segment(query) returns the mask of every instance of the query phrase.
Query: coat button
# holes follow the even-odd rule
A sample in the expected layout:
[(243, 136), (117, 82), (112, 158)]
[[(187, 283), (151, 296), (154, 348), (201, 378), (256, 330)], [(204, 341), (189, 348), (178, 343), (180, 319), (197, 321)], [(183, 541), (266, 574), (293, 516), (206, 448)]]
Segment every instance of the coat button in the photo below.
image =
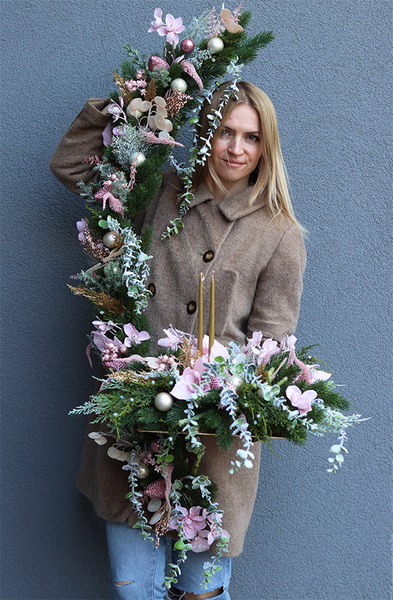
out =
[(149, 290), (151, 294), (151, 296), (155, 296), (156, 292), (156, 285), (155, 287), (154, 283), (150, 283), (147, 287), (148, 291)]
[(212, 261), (214, 257), (214, 252), (211, 250), (207, 250), (203, 255), (203, 261), (207, 263), (208, 262)]
[(197, 306), (195, 301), (190, 301), (187, 305), (187, 310), (188, 314), (194, 314), (196, 310)]

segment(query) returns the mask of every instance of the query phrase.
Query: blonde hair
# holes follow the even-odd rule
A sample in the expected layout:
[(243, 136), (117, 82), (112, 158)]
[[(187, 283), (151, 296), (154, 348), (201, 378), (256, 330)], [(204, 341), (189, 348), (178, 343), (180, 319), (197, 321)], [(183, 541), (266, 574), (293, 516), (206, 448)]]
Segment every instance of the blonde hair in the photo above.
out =
[[(258, 87), (246, 81), (237, 82), (238, 91), (235, 97), (233, 93), (221, 111), (222, 117), (221, 124), (215, 131), (212, 142), (212, 147), (219, 135), (225, 121), (233, 109), (240, 104), (249, 105), (256, 109), (259, 116), (261, 131), (261, 157), (257, 169), (250, 175), (249, 182), (253, 189), (249, 198), (252, 205), (260, 194), (264, 194), (273, 217), (283, 214), (300, 229), (304, 232), (304, 228), (300, 225), (295, 216), (289, 194), (287, 180), (287, 176), (280, 145), (276, 114), (272, 103), (268, 96)], [(217, 110), (224, 91), (230, 86), (232, 82), (224, 82), (215, 92), (210, 103), (205, 102), (199, 114), (199, 122), (197, 130), (197, 145), (201, 148), (210, 125), (208, 115), (212, 114), (212, 110)], [(226, 193), (226, 189), (215, 170), (210, 159), (203, 165), (198, 165), (194, 172), (192, 192), (206, 179), (209, 174), (219, 189)]]

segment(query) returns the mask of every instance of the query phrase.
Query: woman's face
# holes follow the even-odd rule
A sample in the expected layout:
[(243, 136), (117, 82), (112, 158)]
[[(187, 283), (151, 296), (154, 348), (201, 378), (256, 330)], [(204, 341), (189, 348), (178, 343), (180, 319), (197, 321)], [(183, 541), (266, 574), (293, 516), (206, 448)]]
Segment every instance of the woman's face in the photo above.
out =
[(212, 148), (210, 160), (217, 174), (227, 190), (231, 194), (247, 186), (250, 174), (255, 170), (261, 155), (261, 136), (259, 115), (255, 108), (246, 104), (239, 104), (233, 109), (228, 117), (224, 122), (219, 135)]

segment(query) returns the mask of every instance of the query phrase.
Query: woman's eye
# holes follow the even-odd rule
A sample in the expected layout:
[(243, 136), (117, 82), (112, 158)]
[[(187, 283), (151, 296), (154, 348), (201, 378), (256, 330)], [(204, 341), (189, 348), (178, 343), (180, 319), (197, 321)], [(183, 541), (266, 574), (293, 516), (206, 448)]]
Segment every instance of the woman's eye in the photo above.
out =
[(259, 137), (255, 135), (249, 135), (248, 138), (251, 142), (259, 142)]
[(221, 132), (221, 137), (226, 137), (230, 135), (229, 131), (225, 129), (222, 129)]

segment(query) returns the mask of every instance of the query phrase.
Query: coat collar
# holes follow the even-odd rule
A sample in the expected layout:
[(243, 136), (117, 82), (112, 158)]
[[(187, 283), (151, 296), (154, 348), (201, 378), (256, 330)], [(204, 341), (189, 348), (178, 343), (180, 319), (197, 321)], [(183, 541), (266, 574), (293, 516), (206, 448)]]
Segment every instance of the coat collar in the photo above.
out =
[[(249, 199), (251, 194), (251, 188), (246, 188), (241, 191), (233, 195), (223, 198), (217, 202), (217, 206), (225, 218), (229, 221), (234, 221), (253, 213), (266, 205), (266, 200), (264, 195), (260, 195), (251, 206), (249, 203)], [(212, 193), (205, 182), (198, 187), (190, 204), (191, 208), (209, 200), (215, 200)]]

